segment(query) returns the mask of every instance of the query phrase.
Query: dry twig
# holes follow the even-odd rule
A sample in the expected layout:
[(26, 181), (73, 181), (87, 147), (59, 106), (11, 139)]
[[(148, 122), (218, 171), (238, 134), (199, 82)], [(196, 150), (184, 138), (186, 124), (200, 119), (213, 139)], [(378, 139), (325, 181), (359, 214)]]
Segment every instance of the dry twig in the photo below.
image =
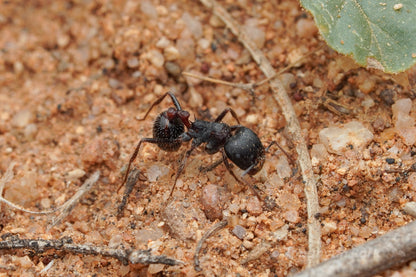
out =
[(98, 170), (91, 175), (71, 198), (60, 207), (59, 206), (60, 214), (55, 217), (51, 222), (50, 226), (47, 228), (50, 228), (58, 224), (72, 211), (75, 206), (80, 200), (83, 195), (89, 191), (90, 191), (94, 184), (96, 183), (100, 176), (100, 171)]
[(253, 97), (255, 94), (255, 89), (267, 83), (289, 69), (296, 66), (300, 62), (304, 60), (311, 55), (316, 53), (318, 50), (322, 49), (322, 47), (314, 51), (310, 52), (280, 70), (276, 72), (271, 76), (261, 81), (254, 83), (240, 83), (230, 82), (201, 75), (196, 74), (191, 72), (182, 72), (181, 74), (185, 76), (213, 83), (229, 86), (242, 89), (248, 91)]
[[(308, 262), (308, 266), (312, 266), (318, 264), (320, 260), (321, 228), (318, 219), (314, 217), (319, 211), (319, 205), (316, 184), (316, 179), (313, 173), (310, 157), (307, 148), (306, 143), (303, 137), (299, 122), (296, 116), (294, 109), (283, 85), (278, 79), (273, 79), (269, 82), (274, 93), (274, 98), (279, 104), (285, 117), (287, 124), (287, 128), (295, 144), (298, 155), (298, 159), (305, 185), (305, 193), (307, 200), (308, 222), (308, 239), (309, 243)], [(252, 57), (256, 62), (266, 77), (273, 78), (276, 74), (273, 68), (268, 60), (261, 51), (255, 44), (239, 26), (237, 22), (231, 17), (227, 11), (214, 0), (199, 0), (203, 5), (212, 10), (215, 15), (220, 18), (250, 53)]]
[(131, 170), (131, 171), (126, 182), (125, 189), (122, 200), (120, 204), (117, 209), (117, 215), (121, 215), (122, 212), (127, 202), (128, 198), (132, 191), (135, 185), (140, 178), (141, 176), (142, 178), (140, 170), (136, 168), (135, 168)]
[(252, 96), (256, 95), (254, 93), (255, 88), (258, 86), (256, 83), (239, 83), (229, 82), (201, 75), (196, 74), (189, 72), (182, 72), (182, 75), (193, 78), (199, 79), (201, 80), (228, 86), (239, 88), (248, 91)]
[(307, 277), (320, 276), (318, 277), (333, 276), (349, 277), (356, 276), (372, 276), (392, 267), (398, 266), (416, 258), (416, 221), (415, 221), (368, 242), (334, 257), (322, 263), (315, 267), (310, 268), (294, 276), (299, 277)]
[(155, 256), (151, 255), (150, 250), (130, 250), (101, 247), (90, 245), (74, 244), (71, 238), (66, 237), (56, 240), (32, 239), (21, 239), (13, 235), (6, 240), (0, 242), (0, 250), (5, 250), (26, 249), (34, 251), (37, 254), (42, 253), (50, 249), (72, 253), (86, 255), (100, 255), (117, 259), (127, 265), (128, 263), (135, 264), (155, 264), (178, 265), (183, 264), (183, 262), (164, 256)]
[(211, 236), (215, 234), (217, 232), (222, 229), (228, 224), (228, 220), (224, 220), (222, 221), (221, 221), (212, 226), (202, 237), (198, 242), (197, 245), (194, 256), (194, 269), (197, 271), (201, 271), (202, 269), (200, 266), (199, 255), (202, 248), (203, 243)]

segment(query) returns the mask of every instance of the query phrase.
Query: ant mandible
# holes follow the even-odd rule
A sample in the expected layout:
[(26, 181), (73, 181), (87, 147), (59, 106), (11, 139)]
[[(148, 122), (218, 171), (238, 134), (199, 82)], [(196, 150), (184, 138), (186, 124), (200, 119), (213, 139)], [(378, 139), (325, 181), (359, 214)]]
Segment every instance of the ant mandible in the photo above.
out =
[[(160, 149), (167, 151), (177, 151), (184, 142), (188, 142), (192, 140), (191, 148), (187, 151), (178, 168), (172, 188), (169, 197), (170, 198), (174, 190), (177, 181), (185, 166), (187, 160), (193, 151), (200, 145), (205, 144), (205, 151), (209, 154), (222, 153), (222, 160), (230, 173), (236, 180), (242, 182), (235, 175), (231, 168), (228, 159), (244, 171), (242, 177), (246, 174), (254, 175), (262, 169), (265, 158), (265, 154), (274, 142), (265, 148), (256, 134), (250, 129), (241, 125), (236, 114), (231, 108), (227, 108), (213, 121), (208, 121), (196, 119), (193, 123), (189, 119), (190, 114), (181, 108), (180, 103), (172, 92), (167, 92), (153, 103), (144, 116), (139, 121), (145, 120), (148, 115), (153, 108), (162, 102), (165, 97), (169, 95), (175, 107), (171, 107), (159, 114), (154, 121), (153, 130), (153, 138), (142, 138), (137, 145), (131, 157), (122, 183), (119, 188), (120, 189), (126, 181), (130, 171), (131, 165), (137, 157), (141, 144), (146, 142), (149, 143), (157, 144)], [(238, 124), (231, 126), (221, 121), (229, 111)], [(256, 195), (258, 195), (254, 188), (250, 186)], [(211, 169), (220, 164), (216, 163)], [(187, 130), (185, 133), (185, 126)]]

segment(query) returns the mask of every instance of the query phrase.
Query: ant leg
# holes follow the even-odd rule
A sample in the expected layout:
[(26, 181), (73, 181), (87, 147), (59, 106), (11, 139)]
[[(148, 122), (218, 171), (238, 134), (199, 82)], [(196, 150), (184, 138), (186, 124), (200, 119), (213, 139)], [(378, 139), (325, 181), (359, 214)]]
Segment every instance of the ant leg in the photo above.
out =
[(237, 116), (237, 115), (234, 110), (228, 107), (229, 108), (224, 109), (218, 116), (215, 120), (215, 122), (221, 122), (222, 120), (228, 112), (230, 112), (235, 120), (236, 120), (239, 125), (240, 123), (240, 122)]
[(143, 118), (137, 120), (141, 121), (145, 120), (148, 115), (153, 108), (157, 105), (161, 103), (165, 97), (169, 95), (171, 97), (172, 101), (175, 106), (177, 110), (182, 110), (182, 109), (177, 99), (173, 93), (169, 91), (167, 92), (154, 102), (148, 110)]
[[(223, 160), (226, 167), (229, 172), (234, 178), (237, 181), (244, 184), (244, 185), (248, 186), (259, 200), (262, 201), (262, 199), (255, 188), (245, 180), (244, 179), (240, 179), (236, 176), (232, 170), (231, 165), (228, 161), (228, 159), (224, 150), (221, 150), (221, 152), (223, 156)], [(242, 176), (243, 178), (243, 175)]]
[(189, 157), (195, 148), (196, 148), (201, 144), (192, 144), (191, 148), (186, 152), (184, 158), (183, 158), (175, 176), (174, 183), (172, 187), (169, 195), (168, 200), (170, 199), (176, 186), (177, 181), (184, 168), (185, 168), (186, 162)]
[(281, 148), (279, 144), (278, 144), (274, 141), (273, 141), (265, 148), (265, 152), (267, 153), (269, 149), (270, 149), (272, 145), (276, 144), (279, 148), (281, 150), (286, 154), (286, 152)]
[(118, 186), (117, 193), (118, 193), (121, 188), (125, 183), (126, 182), (130, 171), (131, 165), (134, 161), (136, 158), (138, 154), (138, 152), (142, 143), (146, 142), (156, 144), (164, 142), (167, 143), (175, 143), (178, 141), (176, 140), (170, 140), (155, 138), (144, 138), (140, 140), (135, 149), (129, 161), (129, 162), (123, 181), (119, 187)]
[(289, 160), (289, 161), (291, 164), (295, 164), (295, 161), (294, 160), (277, 142), (273, 141), (265, 148), (265, 152), (267, 153), (271, 147), (273, 145), (277, 145), (277, 146), (286, 156)]
[(222, 148), (221, 151), (223, 157), (222, 161), (223, 161), (226, 167), (229, 172), (234, 178), (236, 180), (239, 182), (242, 182), (235, 174), (232, 170), (232, 166), (231, 165), (228, 161), (228, 159), (224, 150)]
[(208, 166), (204, 167), (205, 166), (200, 166), (199, 168), (200, 172), (204, 173), (208, 172), (212, 170), (222, 163), (223, 161), (223, 159), (220, 159), (216, 161), (212, 164)]

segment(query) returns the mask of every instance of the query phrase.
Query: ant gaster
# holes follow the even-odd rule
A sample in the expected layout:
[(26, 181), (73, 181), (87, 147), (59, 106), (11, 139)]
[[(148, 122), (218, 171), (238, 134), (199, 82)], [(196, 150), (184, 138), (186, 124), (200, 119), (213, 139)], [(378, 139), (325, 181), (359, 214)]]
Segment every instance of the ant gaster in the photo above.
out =
[[(243, 176), (246, 174), (253, 175), (257, 173), (262, 169), (265, 158), (265, 152), (269, 149), (273, 142), (265, 149), (258, 136), (250, 129), (241, 125), (240, 124), (236, 114), (231, 108), (227, 108), (213, 121), (208, 121), (196, 119), (193, 123), (189, 119), (189, 112), (182, 110), (178, 100), (172, 92), (167, 92), (153, 103), (143, 118), (139, 119), (140, 121), (145, 119), (154, 107), (162, 102), (165, 97), (169, 95), (175, 107), (171, 107), (159, 114), (155, 120), (153, 127), (153, 138), (142, 138), (137, 145), (133, 154), (130, 159), (123, 182), (120, 187), (126, 182), (130, 169), (131, 165), (136, 158), (141, 145), (144, 142), (157, 144), (160, 149), (167, 151), (177, 151), (184, 142), (192, 141), (191, 147), (186, 153), (180, 164), (175, 177), (174, 183), (169, 196), (173, 193), (177, 180), (184, 168), (187, 160), (193, 151), (200, 145), (205, 144), (205, 151), (209, 154), (222, 153), (222, 160), (211, 167), (211, 169), (223, 162), (230, 173), (236, 180), (241, 181), (235, 175), (231, 169), (228, 159), (244, 171)], [(239, 124), (231, 126), (221, 121), (229, 111)], [(257, 196), (257, 192), (250, 186)]]

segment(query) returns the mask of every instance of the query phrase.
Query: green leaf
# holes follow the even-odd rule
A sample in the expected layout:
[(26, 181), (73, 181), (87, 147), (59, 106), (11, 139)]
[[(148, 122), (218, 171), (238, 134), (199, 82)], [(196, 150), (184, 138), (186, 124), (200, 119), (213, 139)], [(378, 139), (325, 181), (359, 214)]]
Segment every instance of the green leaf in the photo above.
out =
[(329, 45), (340, 53), (350, 55), (361, 65), (373, 67), (378, 67), (387, 72), (399, 72), (407, 69), (416, 63), (416, 0), (399, 0), (395, 1), (389, 0), (301, 0), (302, 5), (311, 12), (321, 33)]

